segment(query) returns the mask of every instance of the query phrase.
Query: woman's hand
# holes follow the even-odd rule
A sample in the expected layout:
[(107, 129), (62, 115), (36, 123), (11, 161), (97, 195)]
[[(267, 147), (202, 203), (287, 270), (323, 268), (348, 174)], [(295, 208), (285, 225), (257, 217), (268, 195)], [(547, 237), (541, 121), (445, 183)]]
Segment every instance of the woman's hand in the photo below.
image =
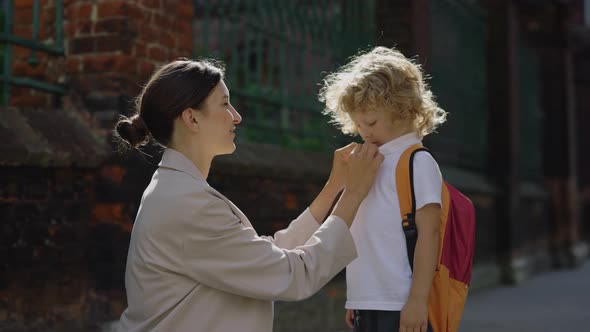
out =
[(332, 214), (339, 217), (350, 227), (357, 212), (358, 208), (368, 193), (375, 179), (378, 170), (384, 159), (383, 155), (379, 153), (375, 144), (357, 144), (354, 148), (352, 153), (348, 157), (348, 168), (345, 184), (345, 189), (334, 209)]
[(378, 170), (385, 157), (379, 152), (376, 144), (366, 143), (364, 144), (357, 144), (349, 155), (348, 158), (348, 172), (345, 184), (346, 190), (352, 193), (358, 194), (364, 198), (372, 186)]
[(350, 155), (353, 151), (357, 144), (358, 143), (351, 143), (341, 148), (334, 151), (333, 163), (330, 175), (328, 182), (334, 187), (338, 188), (338, 192), (344, 188), (348, 171), (348, 160)]
[(428, 324), (428, 307), (426, 302), (420, 301), (413, 301), (410, 298), (403, 308), (400, 315), (400, 332), (426, 332)]

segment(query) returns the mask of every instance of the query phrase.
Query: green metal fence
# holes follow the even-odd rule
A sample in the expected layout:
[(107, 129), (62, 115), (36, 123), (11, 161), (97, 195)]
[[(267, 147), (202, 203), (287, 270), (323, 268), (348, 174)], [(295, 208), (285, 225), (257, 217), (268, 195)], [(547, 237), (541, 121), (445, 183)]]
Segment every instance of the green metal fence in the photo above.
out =
[(40, 0), (34, 0), (32, 3), (32, 34), (30, 38), (25, 38), (13, 35), (13, 26), (14, 0), (5, 0), (0, 3), (0, 15), (2, 18), (2, 29), (0, 29), (0, 48), (2, 64), (0, 71), (0, 78), (1, 90), (0, 100), (3, 106), (10, 105), (10, 85), (29, 87), (50, 93), (61, 94), (65, 93), (65, 88), (59, 85), (46, 82), (27, 77), (16, 77), (11, 74), (12, 64), (12, 51), (13, 45), (24, 47), (30, 49), (31, 53), (28, 59), (29, 64), (36, 65), (39, 61), (37, 52), (41, 52), (56, 56), (64, 56), (63, 27), (63, 0), (55, 0), (54, 4), (55, 8), (55, 15), (54, 38), (50, 44), (39, 40), (40, 20), (41, 3)]
[(487, 110), (486, 23), (485, 13), (474, 1), (460, 0), (431, 0), (431, 25), (432, 53), (429, 59), (432, 79), (431, 86), (441, 107), (450, 113), (447, 121), (429, 142), (435, 151), (441, 151), (440, 159), (446, 163), (468, 169), (481, 170), (485, 168), (487, 152)]
[(539, 69), (540, 63), (537, 55), (531, 47), (525, 44), (526, 41), (521, 37), (520, 45), (518, 54), (519, 66), (518, 80), (520, 125), (520, 171), (523, 178), (527, 180), (538, 180), (543, 177), (542, 170), (542, 111), (540, 101), (540, 78)]
[(373, 46), (375, 14), (374, 1), (340, 0), (195, 0), (194, 39), (194, 57), (216, 57), (226, 63), (227, 79), (233, 101), (245, 119), (239, 135), (249, 141), (273, 143), (295, 148), (314, 149), (330, 149), (341, 143), (343, 137), (327, 124), (328, 118), (321, 115), (322, 106), (317, 100), (319, 84), (326, 73), (360, 50)]

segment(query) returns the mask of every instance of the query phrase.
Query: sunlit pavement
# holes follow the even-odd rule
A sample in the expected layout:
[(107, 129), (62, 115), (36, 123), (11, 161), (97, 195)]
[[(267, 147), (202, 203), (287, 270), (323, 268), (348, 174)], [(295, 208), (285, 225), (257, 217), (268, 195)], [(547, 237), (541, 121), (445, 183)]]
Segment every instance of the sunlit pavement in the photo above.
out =
[(567, 332), (571, 331), (590, 332), (590, 261), (586, 261), (585, 264), (575, 269), (546, 272), (532, 278), (517, 286), (503, 286), (477, 291), (469, 295), (460, 328), (459, 332), (486, 332), (490, 331), (515, 332)]

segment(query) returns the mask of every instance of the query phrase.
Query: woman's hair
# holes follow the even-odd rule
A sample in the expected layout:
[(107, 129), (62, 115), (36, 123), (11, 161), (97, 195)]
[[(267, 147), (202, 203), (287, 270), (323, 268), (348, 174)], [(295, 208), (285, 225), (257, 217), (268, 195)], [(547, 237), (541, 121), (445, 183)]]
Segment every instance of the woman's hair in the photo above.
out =
[(422, 137), (432, 132), (441, 124), (446, 121), (446, 112), (440, 108), (434, 100), (433, 95), (424, 79), (420, 65), (405, 57), (397, 50), (384, 47), (377, 47), (370, 51), (354, 56), (350, 62), (325, 78), (321, 89), (319, 99), (326, 104), (324, 112), (332, 118), (332, 122), (345, 134), (358, 134), (357, 129), (349, 114), (369, 110), (389, 112), (392, 116), (393, 122), (397, 119), (412, 119), (417, 134)]
[(222, 65), (209, 60), (189, 60), (185, 58), (180, 58), (157, 69), (136, 99), (134, 114), (129, 117), (122, 116), (115, 126), (115, 136), (132, 147), (137, 148), (148, 143), (153, 138), (157, 143), (165, 146), (169, 144), (172, 134), (174, 121), (186, 108), (193, 108), (200, 109), (204, 101), (214, 88), (224, 78), (224, 69)]

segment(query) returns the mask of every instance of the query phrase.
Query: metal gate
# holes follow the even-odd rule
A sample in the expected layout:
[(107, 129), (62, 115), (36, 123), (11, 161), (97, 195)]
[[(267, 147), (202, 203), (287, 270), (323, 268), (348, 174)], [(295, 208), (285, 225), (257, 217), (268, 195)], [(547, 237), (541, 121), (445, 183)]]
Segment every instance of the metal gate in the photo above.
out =
[(66, 90), (64, 86), (44, 81), (26, 77), (19, 77), (12, 75), (11, 71), (12, 67), (12, 49), (14, 44), (32, 50), (28, 59), (28, 63), (32, 65), (39, 64), (38, 52), (44, 53), (55, 56), (64, 56), (63, 19), (63, 0), (55, 0), (55, 24), (50, 29), (52, 33), (52, 44), (39, 40), (41, 0), (32, 0), (32, 13), (33, 11), (31, 37), (20, 37), (13, 34), (14, 0), (0, 1), (0, 85), (2, 90), (0, 96), (0, 105), (5, 106), (10, 105), (10, 85), (28, 87), (38, 90), (56, 94), (64, 94)]
[(317, 100), (319, 85), (326, 72), (333, 69), (360, 49), (370, 47), (373, 43), (375, 15), (374, 1), (338, 0), (195, 0), (194, 39), (194, 57), (214, 57), (226, 63), (228, 83), (233, 102), (244, 117), (244, 125), (240, 129), (241, 136), (249, 141), (273, 143), (295, 148), (314, 149), (330, 149), (337, 145), (342, 137), (327, 123), (329, 118), (321, 115), (322, 106)]
[(487, 156), (487, 142), (488, 138), (487, 121), (487, 70), (486, 17), (484, 12), (475, 1), (463, 0), (431, 0), (432, 32), (432, 53), (430, 61), (432, 79), (431, 83), (433, 92), (442, 108), (449, 112), (448, 122), (444, 124), (432, 140), (434, 150), (443, 152), (441, 156), (445, 163), (467, 169), (484, 170)]

